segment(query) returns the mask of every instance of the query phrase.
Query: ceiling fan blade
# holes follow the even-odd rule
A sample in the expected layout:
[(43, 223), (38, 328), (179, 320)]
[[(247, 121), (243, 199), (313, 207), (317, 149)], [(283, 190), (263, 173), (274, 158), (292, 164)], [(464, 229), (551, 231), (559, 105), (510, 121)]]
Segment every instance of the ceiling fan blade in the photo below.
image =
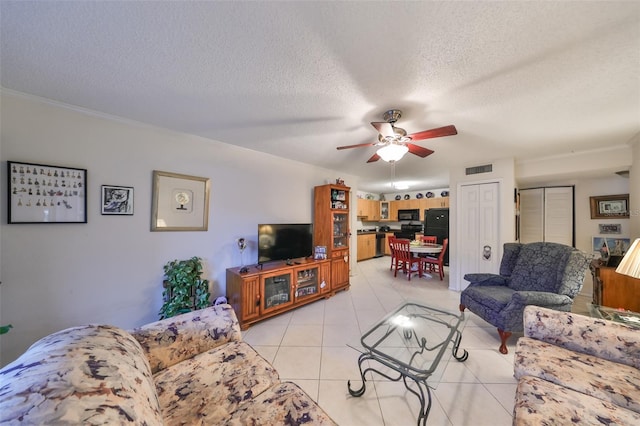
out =
[(368, 163), (374, 162), (379, 160), (380, 158), (380, 157), (377, 153), (373, 155), (367, 162)]
[(414, 144), (408, 143), (407, 144), (408, 149), (409, 147), (409, 152), (416, 155), (421, 157), (424, 158), (434, 153), (434, 151)]
[(446, 136), (457, 135), (457, 130), (454, 125), (446, 126), (432, 129), (407, 135), (409, 137), (414, 141), (440, 137)]
[(371, 122), (371, 124), (381, 135), (386, 137), (389, 136), (394, 136), (395, 134), (393, 127), (390, 123), (386, 122)]
[(354, 148), (360, 147), (371, 146), (376, 145), (376, 143), (365, 143), (361, 144), (359, 144), (344, 146), (340, 146), (336, 148), (339, 150)]

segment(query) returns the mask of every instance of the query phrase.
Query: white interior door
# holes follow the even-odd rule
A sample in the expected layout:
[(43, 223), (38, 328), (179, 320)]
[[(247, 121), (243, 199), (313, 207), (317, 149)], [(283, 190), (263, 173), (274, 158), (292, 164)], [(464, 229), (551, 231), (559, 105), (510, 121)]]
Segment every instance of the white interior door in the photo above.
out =
[[(502, 254), (499, 236), (500, 211), (499, 206), (499, 182), (485, 184), (465, 185), (461, 186), (461, 202), (458, 216), (460, 223), (459, 254), (460, 278), (467, 273), (498, 273)], [(467, 288), (468, 282), (462, 280), (461, 289)]]
[(553, 242), (573, 246), (573, 221), (574, 217), (573, 208), (573, 187), (551, 187), (545, 189), (545, 208), (544, 241)]

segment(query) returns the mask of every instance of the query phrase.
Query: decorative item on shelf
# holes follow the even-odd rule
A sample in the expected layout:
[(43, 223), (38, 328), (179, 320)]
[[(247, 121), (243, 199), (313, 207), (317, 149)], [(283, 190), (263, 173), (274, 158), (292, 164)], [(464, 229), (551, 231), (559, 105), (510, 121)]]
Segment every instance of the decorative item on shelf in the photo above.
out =
[(633, 277), (634, 278), (640, 278), (640, 238), (636, 238), (630, 248), (626, 253), (618, 266), (616, 270), (617, 273)]
[(372, 200), (373, 199), (373, 195), (371, 194), (366, 194), (365, 198), (368, 200)]
[(448, 197), (449, 195), (449, 191), (442, 191), (441, 194), (442, 197)]
[(179, 314), (205, 308), (210, 305), (209, 281), (201, 278), (202, 270), (202, 263), (201, 258), (195, 256), (186, 260), (173, 260), (164, 265), (165, 280), (163, 282), (164, 289), (163, 294), (164, 303), (159, 313), (161, 319), (169, 318)]
[(416, 196), (417, 199), (421, 199), (423, 198), (423, 194), (421, 193), (417, 193)]
[(0, 335), (8, 333), (11, 328), (13, 328), (12, 324), (7, 324), (9, 325), (1, 326), (0, 327)]
[(244, 265), (243, 253), (247, 246), (247, 244), (245, 238), (238, 238), (237, 241), (237, 245), (240, 251), (241, 265), (241, 267), (239, 271), (241, 273), (246, 273), (248, 272), (248, 268)]
[(326, 246), (315, 246), (314, 253), (314, 259), (319, 260), (327, 259)]
[(405, 194), (404, 197), (405, 200), (409, 200), (410, 199), (410, 195), (409, 194)]
[(402, 199), (403, 198), (399, 195), (396, 195), (395, 198), (396, 201), (398, 201)]
[(426, 192), (425, 195), (428, 198), (432, 198), (434, 197), (434, 193), (429, 191), (430, 192)]
[(336, 185), (345, 185), (344, 180), (340, 178), (337, 178), (336, 181)]
[(382, 192), (379, 197), (379, 200), (382, 201), (386, 201), (385, 195)]

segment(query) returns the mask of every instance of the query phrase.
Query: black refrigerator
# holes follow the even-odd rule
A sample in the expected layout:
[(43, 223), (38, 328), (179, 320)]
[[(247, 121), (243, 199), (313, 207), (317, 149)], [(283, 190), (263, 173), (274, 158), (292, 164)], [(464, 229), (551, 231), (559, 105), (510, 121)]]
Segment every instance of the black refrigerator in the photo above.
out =
[[(437, 244), (442, 244), (444, 239), (449, 237), (449, 208), (436, 208), (434, 209), (427, 209), (424, 213), (425, 222), (424, 227), (424, 236), (437, 236)], [(449, 264), (449, 249), (448, 247), (444, 256), (444, 263), (447, 267)], [(451, 240), (448, 246), (450, 247)]]

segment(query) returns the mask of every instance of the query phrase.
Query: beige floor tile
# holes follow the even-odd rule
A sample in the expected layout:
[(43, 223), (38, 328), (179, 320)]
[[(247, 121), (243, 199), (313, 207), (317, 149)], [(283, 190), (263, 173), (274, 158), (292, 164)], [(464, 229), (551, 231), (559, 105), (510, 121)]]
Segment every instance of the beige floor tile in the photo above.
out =
[(320, 382), (318, 403), (340, 426), (383, 426), (384, 424), (379, 404), (374, 386), (369, 387), (363, 396), (359, 397), (352, 397), (349, 393), (345, 381), (341, 380), (321, 380)]
[(318, 402), (319, 380), (299, 379), (289, 380), (295, 383), (307, 393), (314, 401)]
[(511, 415), (485, 387), (483, 384), (449, 383), (441, 383), (434, 392), (440, 404), (454, 426), (485, 426), (508, 425), (512, 423)]
[(289, 347), (281, 346), (276, 355), (273, 365), (278, 372), (282, 380), (309, 379), (319, 380), (320, 369), (321, 347)]
[(281, 346), (306, 346), (317, 347), (322, 346), (323, 330), (323, 325), (310, 325), (291, 323), (288, 327), (283, 337)]

